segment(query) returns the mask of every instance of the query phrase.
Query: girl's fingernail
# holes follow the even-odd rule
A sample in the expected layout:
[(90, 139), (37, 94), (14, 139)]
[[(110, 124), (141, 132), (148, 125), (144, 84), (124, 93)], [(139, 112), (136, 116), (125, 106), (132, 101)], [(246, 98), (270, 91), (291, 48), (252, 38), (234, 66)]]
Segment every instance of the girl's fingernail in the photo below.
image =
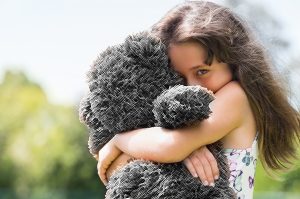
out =
[(210, 186), (214, 187), (216, 185), (213, 183), (214, 182), (210, 183)]
[(217, 175), (213, 178), (216, 180), (219, 178)]
[(193, 173), (193, 177), (197, 178), (199, 176), (195, 173)]
[(203, 182), (204, 186), (207, 186), (209, 184), (207, 183), (209, 182), (205, 181)]

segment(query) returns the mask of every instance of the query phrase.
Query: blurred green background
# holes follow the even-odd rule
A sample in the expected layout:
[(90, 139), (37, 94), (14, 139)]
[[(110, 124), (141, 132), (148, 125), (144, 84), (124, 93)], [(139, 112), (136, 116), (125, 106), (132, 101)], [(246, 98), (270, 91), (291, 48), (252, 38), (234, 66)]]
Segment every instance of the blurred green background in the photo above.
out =
[[(44, 1), (30, 0), (26, 1), (16, 0), (0, 0), (0, 115), (0, 198), (38, 198), (53, 198), (57, 199), (74, 198), (104, 198), (105, 190), (97, 175), (96, 168), (96, 162), (88, 152), (87, 144), (88, 134), (86, 128), (78, 121), (78, 103), (86, 91), (85, 74), (89, 66), (100, 51), (108, 46), (122, 41), (128, 34), (146, 29), (163, 16), (165, 12), (183, 0), (163, 1), (139, 1), (135, 0), (121, 1), (96, 1), (92, 0), (80, 1), (62, 0)], [(247, 1), (226, 0), (217, 2), (230, 7), (247, 19), (255, 30), (269, 52), (278, 70), (283, 76), (291, 90), (290, 98), (293, 104), (299, 108), (300, 64), (300, 39), (294, 36), (300, 33), (299, 27), (295, 25), (299, 14), (300, 4), (293, 0), (285, 1), (280, 3), (271, 1)], [(296, 164), (294, 170), (281, 175), (281, 181), (269, 178), (259, 163), (255, 179), (255, 198), (259, 199), (268, 198), (285, 198), (289, 199), (300, 198), (300, 159)]]

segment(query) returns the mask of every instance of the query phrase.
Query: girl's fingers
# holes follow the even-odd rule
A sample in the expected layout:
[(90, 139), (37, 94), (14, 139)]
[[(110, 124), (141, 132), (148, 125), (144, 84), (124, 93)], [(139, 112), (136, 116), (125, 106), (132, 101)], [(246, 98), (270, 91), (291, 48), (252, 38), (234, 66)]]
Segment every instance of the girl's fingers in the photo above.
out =
[(211, 152), (207, 149), (205, 151), (206, 160), (207, 159), (211, 167), (211, 168), (213, 175), (214, 180), (217, 180), (219, 177), (219, 170), (216, 159), (215, 158)]
[(183, 162), (189, 171), (192, 175), (192, 176), (196, 178), (197, 177), (198, 177), (197, 173), (189, 157), (187, 157)]
[(202, 184), (206, 186), (209, 185), (208, 179), (205, 172), (201, 161), (195, 156), (194, 156), (190, 158), (191, 161), (195, 170), (196, 170), (196, 172), (202, 183)]
[(206, 158), (207, 157), (201, 156), (202, 157), (197, 156), (202, 165), (202, 168), (204, 172), (209, 185), (212, 186), (214, 186), (214, 178), (211, 166), (209, 162)]
[(212, 153), (208, 150), (206, 146), (203, 146), (197, 150), (192, 153), (189, 157), (184, 160), (184, 162), (186, 166), (193, 176), (197, 176), (195, 175), (195, 171), (197, 175), (205, 186), (206, 185), (214, 186), (214, 181), (218, 179), (219, 175), (219, 170), (217, 164), (217, 162)]
[(101, 161), (98, 161), (97, 167), (98, 173), (98, 175), (100, 179), (103, 183), (105, 185), (107, 184), (106, 173), (106, 168), (105, 170), (102, 163), (101, 165)]

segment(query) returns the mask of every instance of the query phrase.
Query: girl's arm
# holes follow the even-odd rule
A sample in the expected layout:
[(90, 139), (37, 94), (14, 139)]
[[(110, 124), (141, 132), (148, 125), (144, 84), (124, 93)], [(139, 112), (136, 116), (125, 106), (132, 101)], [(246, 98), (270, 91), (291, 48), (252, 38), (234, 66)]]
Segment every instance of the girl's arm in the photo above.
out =
[(221, 139), (227, 134), (240, 126), (243, 121), (243, 115), (245, 108), (249, 106), (248, 104), (247, 98), (243, 90), (237, 82), (229, 82), (215, 94), (216, 98), (211, 104), (212, 113), (208, 119), (204, 120), (197, 125), (193, 127), (171, 130), (166, 129), (159, 127), (155, 127), (135, 130), (115, 136), (114, 140), (115, 146), (125, 153), (136, 158), (140, 158), (163, 163), (168, 163), (182, 161), (191, 153), (202, 146), (213, 143)]

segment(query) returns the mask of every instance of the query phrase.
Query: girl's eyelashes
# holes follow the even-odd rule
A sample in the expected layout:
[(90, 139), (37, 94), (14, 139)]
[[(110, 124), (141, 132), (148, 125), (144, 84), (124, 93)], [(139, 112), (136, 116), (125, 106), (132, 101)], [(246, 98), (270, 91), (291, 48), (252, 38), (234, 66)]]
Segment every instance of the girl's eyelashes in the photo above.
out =
[(196, 74), (199, 76), (203, 75), (209, 72), (209, 70), (205, 69), (200, 69), (196, 71)]

